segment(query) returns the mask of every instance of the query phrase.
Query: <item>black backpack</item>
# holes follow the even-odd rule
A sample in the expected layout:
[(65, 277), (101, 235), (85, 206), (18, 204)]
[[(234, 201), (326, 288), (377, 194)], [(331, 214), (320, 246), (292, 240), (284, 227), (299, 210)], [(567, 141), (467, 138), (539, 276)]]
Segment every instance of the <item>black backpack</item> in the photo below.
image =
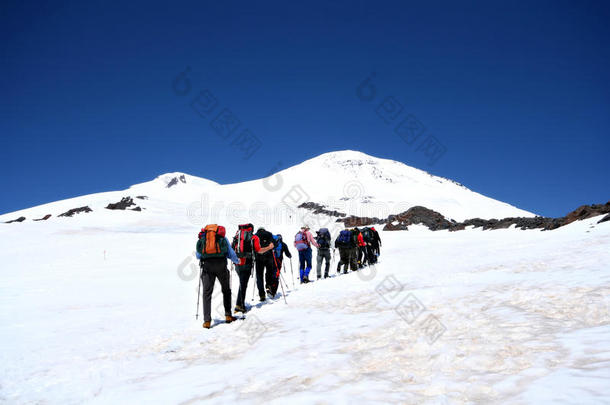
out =
[[(273, 243), (273, 234), (263, 229), (259, 229), (256, 233), (256, 235), (259, 239), (261, 248), (263, 248)], [(263, 254), (266, 254), (272, 252), (270, 251), (267, 252)]]
[(360, 233), (360, 231), (356, 228), (355, 228), (351, 231), (352, 233), (352, 246), (350, 247), (358, 247), (358, 236)]
[(321, 228), (320, 230), (316, 232), (317, 236), (316, 237), (316, 241), (319, 246), (320, 249), (329, 249), (330, 247), (331, 236), (327, 228)]
[(366, 227), (362, 229), (362, 232), (363, 240), (368, 243), (372, 243), (374, 239), (373, 232), (369, 227)]
[(253, 225), (249, 223), (250, 224), (245, 224), (239, 225), (238, 230), (235, 235), (233, 239), (232, 246), (238, 258), (248, 258), (252, 257), (252, 247)]

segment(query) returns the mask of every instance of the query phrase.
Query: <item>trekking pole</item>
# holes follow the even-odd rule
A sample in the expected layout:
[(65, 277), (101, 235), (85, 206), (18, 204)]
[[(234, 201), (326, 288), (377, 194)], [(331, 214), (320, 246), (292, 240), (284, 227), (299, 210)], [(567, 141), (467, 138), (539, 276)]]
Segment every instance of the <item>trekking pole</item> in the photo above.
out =
[(286, 306), (287, 304), (285, 291), (283, 285), (283, 278), (280, 272), (280, 277), (278, 281), (279, 281), (280, 286), (282, 289), (282, 295), (284, 299)]
[(292, 258), (290, 258), (291, 271), (291, 275), (293, 283), (293, 289), (297, 288), (295, 286), (295, 285), (293, 269), (292, 264)]
[(197, 303), (196, 316), (196, 320), (198, 320), (198, 313), (201, 288), (202, 281), (201, 279), (203, 268), (201, 262), (200, 263), (200, 270), (199, 283), (197, 297)]

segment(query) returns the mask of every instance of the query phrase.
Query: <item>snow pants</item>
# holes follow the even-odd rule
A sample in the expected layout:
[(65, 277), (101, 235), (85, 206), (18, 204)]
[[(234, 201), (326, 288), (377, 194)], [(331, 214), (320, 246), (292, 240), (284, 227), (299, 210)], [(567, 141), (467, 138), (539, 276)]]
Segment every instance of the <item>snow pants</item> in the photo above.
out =
[(237, 296), (236, 306), (240, 306), (245, 308), (245, 302), (247, 287), (248, 282), (251, 275), (253, 265), (253, 261), (250, 257), (250, 259), (246, 259), (246, 263), (240, 266), (236, 266), (236, 271), (239, 278), (240, 284)]
[(348, 266), (353, 271), (357, 270), (357, 262), (356, 264), (357, 257), (356, 248), (339, 248), (340, 260), (337, 267), (338, 274), (341, 270), (341, 266), (345, 267), (344, 268), (344, 273), (347, 273)]
[(269, 252), (269, 254), (258, 255), (256, 258), (256, 262), (255, 266), (256, 268), (257, 286), (260, 300), (266, 298), (265, 287), (270, 287), (269, 283), (274, 277), (274, 265), (272, 253)]
[(311, 247), (306, 248), (308, 249), (298, 251), (299, 255), (300, 269), (300, 278), (301, 282), (306, 278), (308, 278), (310, 271), (312, 267), (312, 251)]
[(226, 264), (226, 258), (210, 258), (203, 261), (202, 281), (203, 283), (203, 313), (205, 322), (211, 322), (211, 303), (215, 281), (217, 278), (221, 286), (225, 315), (232, 315), (231, 310), (231, 299), (230, 278), (230, 274)]
[(325, 260), (325, 267), (324, 278), (328, 277), (329, 273), (331, 254), (330, 249), (318, 249), (317, 258), (317, 268), (316, 266), (317, 274), (317, 279), (321, 278), (321, 273), (322, 261)]

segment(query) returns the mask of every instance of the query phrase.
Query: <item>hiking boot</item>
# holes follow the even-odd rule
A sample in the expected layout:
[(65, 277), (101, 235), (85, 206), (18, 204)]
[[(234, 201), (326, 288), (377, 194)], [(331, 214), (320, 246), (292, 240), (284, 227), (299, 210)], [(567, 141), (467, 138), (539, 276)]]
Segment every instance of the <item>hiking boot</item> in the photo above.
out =
[(260, 302), (262, 302), (266, 301), (266, 297), (264, 296), (260, 296), (259, 299), (260, 297)]
[(238, 305), (236, 305), (234, 311), (234, 312), (238, 313), (236, 312), (246, 313), (246, 309), (242, 306)]
[(329, 276), (328, 272), (327, 274), (326, 272), (324, 275), (324, 278), (328, 278)]
[(202, 328), (210, 329), (211, 325), (211, 322), (209, 321), (205, 321), (207, 322), (204, 322), (202, 326), (204, 327)]
[(226, 315), (226, 323), (230, 323), (236, 320), (237, 320), (237, 318), (231, 315)]

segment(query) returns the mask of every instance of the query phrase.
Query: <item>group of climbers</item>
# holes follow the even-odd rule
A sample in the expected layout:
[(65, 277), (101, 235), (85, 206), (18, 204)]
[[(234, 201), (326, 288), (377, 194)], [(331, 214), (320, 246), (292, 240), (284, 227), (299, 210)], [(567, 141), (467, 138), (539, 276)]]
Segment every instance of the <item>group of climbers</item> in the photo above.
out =
[[(239, 288), (234, 311), (245, 313), (247, 309), (245, 303), (248, 282), (254, 271), (260, 302), (265, 301), (267, 296), (275, 297), (279, 286), (284, 255), (291, 259), (292, 255), (281, 235), (271, 233), (261, 226), (254, 233), (254, 224), (240, 224), (231, 244), (227, 239), (225, 227), (213, 224), (207, 226), (199, 233), (196, 248), (196, 254), (200, 261), (201, 274), (200, 281), (203, 285), (203, 304), (204, 328), (211, 328), (211, 300), (215, 281), (218, 277), (222, 291), (226, 322), (230, 323), (237, 319), (232, 315), (231, 306), (230, 272), (226, 264), (227, 257), (235, 264), (235, 270), (239, 278)], [(336, 268), (339, 275), (343, 266), (343, 273), (347, 273), (347, 266), (354, 272), (365, 265), (375, 263), (380, 253), (381, 239), (374, 227), (361, 229), (341, 230), (335, 241), (335, 247), (339, 250), (340, 260)], [(299, 279), (301, 283), (310, 283), (309, 275), (312, 268), (312, 246), (317, 247), (317, 279), (322, 278), (322, 265), (324, 264), (324, 278), (328, 278), (331, 261), (331, 235), (327, 228), (322, 228), (316, 232), (316, 238), (311, 234), (309, 226), (304, 225), (295, 236), (294, 245), (298, 252), (299, 262)]]
[(343, 265), (343, 273), (347, 273), (348, 266), (353, 271), (363, 268), (365, 265), (377, 263), (377, 259), (380, 254), (381, 240), (378, 233), (374, 227), (365, 227), (361, 229), (357, 228), (342, 230), (335, 240), (335, 247), (339, 249), (340, 260), (337, 267), (337, 274), (341, 271)]

